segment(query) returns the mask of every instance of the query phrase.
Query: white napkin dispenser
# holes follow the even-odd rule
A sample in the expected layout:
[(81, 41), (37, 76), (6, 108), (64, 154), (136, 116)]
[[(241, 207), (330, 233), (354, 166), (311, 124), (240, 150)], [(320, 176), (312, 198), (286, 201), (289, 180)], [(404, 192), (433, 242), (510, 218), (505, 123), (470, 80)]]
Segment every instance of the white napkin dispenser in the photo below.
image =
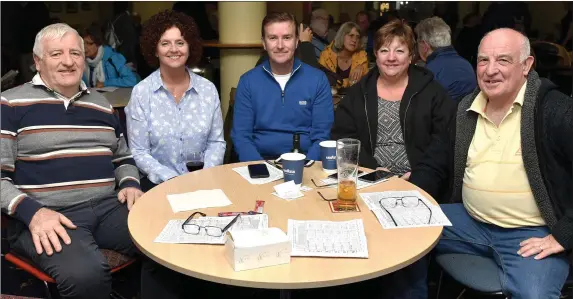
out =
[(225, 246), (225, 256), (235, 271), (239, 271), (277, 265), (290, 263), (291, 243), (287, 235), (280, 228), (267, 228), (265, 229), (258, 229), (228, 232), (228, 237)]

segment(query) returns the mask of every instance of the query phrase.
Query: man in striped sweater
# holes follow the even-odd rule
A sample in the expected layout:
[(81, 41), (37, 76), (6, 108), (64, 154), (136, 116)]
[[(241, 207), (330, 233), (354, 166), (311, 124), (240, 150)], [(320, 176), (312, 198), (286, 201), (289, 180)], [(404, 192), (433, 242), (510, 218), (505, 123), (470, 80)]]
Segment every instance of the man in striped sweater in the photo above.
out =
[(54, 24), (44, 28), (37, 34), (33, 50), (35, 63), (38, 72), (31, 82), (2, 93), (1, 100), (1, 179), (0, 192), (2, 212), (12, 216), (8, 231), (8, 239), (12, 249), (28, 257), (44, 271), (56, 280), (62, 298), (108, 298), (111, 291), (111, 277), (106, 260), (98, 249), (111, 249), (126, 255), (134, 255), (138, 252), (130, 240), (127, 224), (128, 211), (141, 194), (138, 172), (122, 132), (119, 121), (109, 103), (101, 94), (88, 90), (81, 80), (84, 68), (84, 44), (77, 31), (65, 24)]

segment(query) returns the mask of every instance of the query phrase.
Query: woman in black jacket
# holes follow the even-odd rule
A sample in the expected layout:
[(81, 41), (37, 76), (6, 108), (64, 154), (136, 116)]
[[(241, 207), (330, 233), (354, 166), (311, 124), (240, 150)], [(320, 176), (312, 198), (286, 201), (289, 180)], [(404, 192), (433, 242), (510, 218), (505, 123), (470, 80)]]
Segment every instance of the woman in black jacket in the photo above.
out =
[(381, 28), (375, 33), (374, 46), (377, 67), (372, 69), (359, 83), (349, 89), (348, 93), (335, 112), (335, 121), (331, 133), (332, 139), (353, 138), (361, 140), (361, 151), (359, 155), (359, 165), (373, 169), (381, 167), (399, 174), (406, 174), (421, 158), (433, 138), (446, 130), (448, 124), (455, 114), (456, 103), (449, 98), (444, 88), (433, 79), (433, 75), (429, 70), (410, 64), (415, 52), (413, 31), (408, 25), (395, 19)]

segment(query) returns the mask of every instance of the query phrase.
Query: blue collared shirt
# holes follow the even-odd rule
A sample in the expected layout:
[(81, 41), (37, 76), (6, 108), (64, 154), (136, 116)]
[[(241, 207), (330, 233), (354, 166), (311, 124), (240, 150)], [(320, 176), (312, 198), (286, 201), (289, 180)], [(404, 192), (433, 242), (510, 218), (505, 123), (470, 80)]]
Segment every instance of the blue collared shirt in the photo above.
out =
[(186, 162), (190, 160), (193, 153), (204, 153), (204, 168), (222, 165), (226, 146), (223, 134), (223, 123), (219, 97), (218, 93), (213, 83), (187, 69), (190, 76), (190, 85), (178, 104), (163, 83), (158, 69), (134, 87), (129, 104), (125, 109), (127, 124), (129, 145), (137, 165), (143, 173), (147, 175), (150, 181), (157, 184), (179, 175), (187, 173)]

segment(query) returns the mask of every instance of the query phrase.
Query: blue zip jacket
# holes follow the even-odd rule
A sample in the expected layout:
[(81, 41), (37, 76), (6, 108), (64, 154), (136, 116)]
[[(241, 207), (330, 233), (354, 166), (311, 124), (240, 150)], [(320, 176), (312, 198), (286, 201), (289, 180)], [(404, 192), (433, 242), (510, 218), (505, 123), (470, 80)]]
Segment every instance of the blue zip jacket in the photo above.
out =
[(320, 142), (329, 139), (331, 127), (333, 123), (334, 113), (331, 91), (326, 75), (321, 71), (301, 62), (295, 58), (293, 69), (290, 78), (286, 84), (284, 93), (272, 74), (269, 60), (242, 75), (239, 81), (235, 97), (233, 123), (231, 135), (234, 147), (241, 161), (248, 161), (261, 160), (265, 157), (277, 157), (284, 153), (290, 152), (293, 145), (293, 133), (300, 133), (301, 151), (307, 155), (307, 159), (320, 160)]
[[(103, 66), (105, 77), (104, 87), (110, 86), (117, 87), (134, 87), (141, 79), (125, 64), (127, 63), (125, 57), (108, 46), (103, 46), (104, 50), (103, 58), (102, 59), (104, 63)], [(82, 80), (86, 83), (87, 86), (92, 87), (92, 82), (88, 82), (87, 78), (84, 73)], [(89, 68), (87, 61), (85, 67)]]
[(452, 46), (437, 48), (427, 59), (426, 67), (434, 74), (435, 78), (447, 91), (449, 96), (453, 99), (459, 102), (464, 96), (471, 93), (477, 87), (476, 74), (471, 65), (467, 60), (460, 56)]

